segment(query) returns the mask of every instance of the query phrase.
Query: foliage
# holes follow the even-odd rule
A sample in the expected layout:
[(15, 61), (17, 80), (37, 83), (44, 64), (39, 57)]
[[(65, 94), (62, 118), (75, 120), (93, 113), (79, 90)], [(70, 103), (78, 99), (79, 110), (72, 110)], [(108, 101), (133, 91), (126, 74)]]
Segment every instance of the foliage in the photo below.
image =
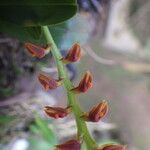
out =
[(56, 145), (57, 141), (57, 139), (53, 130), (53, 129), (50, 128), (49, 125), (48, 121), (41, 118), (37, 115), (36, 114), (35, 120), (35, 124), (31, 125), (30, 128), (31, 132), (32, 132), (37, 136), (38, 134), (38, 138), (34, 137), (30, 137), (29, 140), (30, 143), (29, 150), (42, 150), (40, 149), (45, 150), (53, 149), (54, 145)]
[(71, 17), (76, 13), (77, 9), (76, 0), (45, 0), (41, 2), (40, 0), (24, 0), (20, 1), (14, 0), (10, 1), (2, 0), (0, 3), (0, 31), (3, 32), (7, 33), (23, 41), (27, 41), (38, 42), (41, 40), (42, 36), (41, 26), (46, 25), (51, 25), (60, 23), (65, 21)]
[(0, 116), (0, 125), (5, 124), (7, 124), (15, 119), (14, 117), (10, 116)]

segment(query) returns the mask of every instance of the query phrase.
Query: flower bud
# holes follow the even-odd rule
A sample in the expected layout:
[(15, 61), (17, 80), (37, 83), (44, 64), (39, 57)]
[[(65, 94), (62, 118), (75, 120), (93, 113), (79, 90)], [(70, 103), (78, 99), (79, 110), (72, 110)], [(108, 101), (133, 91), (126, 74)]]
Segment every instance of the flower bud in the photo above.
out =
[(66, 57), (65, 57), (61, 59), (63, 62), (63, 63), (67, 64), (78, 61), (81, 57), (81, 48), (79, 44), (75, 43), (70, 49)]
[(29, 43), (25, 43), (25, 47), (32, 56), (32, 57), (43, 58), (50, 50), (50, 46), (48, 46), (45, 48), (44, 48), (40, 46), (34, 45), (36, 44)]
[(84, 118), (86, 121), (97, 122), (105, 116), (108, 111), (108, 105), (106, 101), (103, 101), (97, 105), (93, 107), (89, 113), (86, 113), (81, 117)]
[(80, 150), (81, 149), (81, 145), (80, 141), (74, 140), (70, 140), (62, 144), (58, 145), (56, 145), (56, 150)]
[(105, 144), (107, 145), (103, 145), (101, 148), (95, 149), (98, 150), (126, 150), (126, 146), (125, 145), (113, 144)]
[(87, 71), (84, 76), (82, 80), (80, 82), (78, 86), (78, 87), (72, 89), (73, 92), (77, 94), (85, 92), (90, 88), (92, 87), (92, 76), (90, 72), (88, 71)]
[(62, 80), (56, 80), (49, 76), (43, 75), (44, 74), (39, 74), (38, 79), (39, 81), (43, 86), (46, 91), (50, 89), (55, 89), (62, 84)]
[(63, 118), (68, 115), (71, 111), (71, 107), (63, 108), (59, 107), (55, 107), (45, 106), (44, 110), (46, 114), (50, 117), (57, 119), (59, 118)]

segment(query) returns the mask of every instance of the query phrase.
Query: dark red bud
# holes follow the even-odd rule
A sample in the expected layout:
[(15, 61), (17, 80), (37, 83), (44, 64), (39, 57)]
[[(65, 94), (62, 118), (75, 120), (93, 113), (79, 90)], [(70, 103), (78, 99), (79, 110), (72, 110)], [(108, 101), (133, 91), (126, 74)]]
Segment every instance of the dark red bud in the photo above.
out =
[(56, 150), (80, 150), (81, 149), (81, 145), (80, 141), (74, 140), (70, 140), (62, 144), (58, 145), (56, 145)]
[(73, 92), (77, 94), (86, 92), (89, 88), (91, 88), (93, 84), (92, 83), (92, 76), (90, 72), (88, 71), (87, 71), (84, 76), (82, 80), (80, 82), (78, 86), (79, 87), (77, 87), (71, 90), (73, 91)]
[(97, 149), (95, 150), (126, 150), (126, 146), (125, 145), (113, 144), (108, 144), (104, 145)]
[(44, 74), (39, 74), (38, 79), (40, 83), (41, 83), (45, 90), (54, 89), (55, 89), (62, 84), (62, 80), (56, 80), (49, 76), (43, 75)]
[(60, 60), (64, 61), (62, 62), (66, 64), (78, 61), (81, 57), (81, 48), (79, 44), (77, 43), (75, 43), (70, 49), (66, 57), (65, 57)]
[(82, 116), (86, 121), (97, 122), (105, 116), (108, 111), (108, 105), (106, 101), (103, 101), (101, 102), (97, 105), (92, 108), (90, 112), (86, 113)]
[(29, 43), (25, 43), (24, 47), (25, 45), (25, 47), (32, 56), (32, 57), (43, 58), (50, 50), (50, 46), (47, 46), (47, 48), (44, 48), (40, 46), (34, 45), (36, 44)]
[(55, 107), (45, 106), (44, 110), (46, 114), (50, 117), (57, 119), (59, 118), (63, 118), (67, 116), (71, 111), (71, 107), (63, 108), (59, 107)]

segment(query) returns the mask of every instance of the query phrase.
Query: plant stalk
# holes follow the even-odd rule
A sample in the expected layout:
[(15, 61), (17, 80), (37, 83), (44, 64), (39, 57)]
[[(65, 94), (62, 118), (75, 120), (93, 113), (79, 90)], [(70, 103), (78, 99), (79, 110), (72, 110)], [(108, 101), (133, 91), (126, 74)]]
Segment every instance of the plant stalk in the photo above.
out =
[(85, 122), (81, 117), (83, 113), (81, 110), (79, 103), (77, 102), (76, 95), (70, 90), (74, 87), (72, 83), (68, 77), (66, 70), (66, 67), (65, 69), (64, 65), (60, 59), (62, 58), (62, 56), (55, 43), (53, 39), (49, 30), (48, 26), (44, 26), (40, 27), (42, 28), (44, 36), (47, 42), (48, 45), (49, 43), (52, 47), (52, 49), (51, 51), (56, 63), (58, 71), (59, 78), (62, 79), (63, 79), (63, 85), (67, 93), (68, 101), (68, 106), (71, 106), (72, 108), (73, 113), (75, 117), (77, 128), (77, 135), (79, 139), (83, 139), (86, 145), (87, 149), (88, 150), (95, 150), (93, 149), (97, 146), (95, 141), (91, 136), (88, 130), (87, 126)]

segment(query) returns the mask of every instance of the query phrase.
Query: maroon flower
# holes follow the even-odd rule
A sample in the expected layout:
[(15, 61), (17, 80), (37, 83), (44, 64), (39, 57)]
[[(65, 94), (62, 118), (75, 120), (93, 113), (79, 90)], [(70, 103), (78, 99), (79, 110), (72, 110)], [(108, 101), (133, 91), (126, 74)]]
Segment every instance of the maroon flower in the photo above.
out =
[(67, 116), (71, 111), (71, 107), (63, 108), (59, 107), (55, 107), (45, 106), (44, 110), (46, 114), (50, 117), (57, 119), (59, 118), (63, 118)]
[(65, 57), (61, 59), (63, 62), (63, 63), (67, 64), (78, 61), (81, 57), (81, 48), (79, 44), (75, 43), (70, 49), (66, 57)]
[(48, 46), (45, 48), (44, 48), (40, 46), (34, 45), (36, 44), (29, 43), (25, 43), (25, 47), (32, 56), (32, 57), (43, 58), (50, 50), (50, 46)]
[(107, 144), (105, 145), (100, 148), (96, 149), (97, 150), (126, 150), (126, 146), (125, 145), (111, 144)]
[(92, 76), (90, 72), (88, 71), (87, 71), (84, 76), (82, 80), (80, 82), (78, 86), (72, 89), (73, 92), (77, 94), (80, 93), (86, 92), (88, 89), (92, 87)]
[(56, 145), (56, 150), (80, 150), (81, 149), (81, 145), (80, 141), (74, 140), (70, 140), (62, 144), (58, 145)]
[(106, 101), (103, 101), (101, 102), (97, 105), (92, 108), (90, 112), (86, 113), (82, 116), (86, 121), (97, 122), (105, 116), (108, 111), (108, 105)]
[(39, 74), (38, 79), (39, 81), (43, 86), (46, 91), (50, 89), (55, 89), (63, 83), (61, 81), (63, 80), (56, 80), (49, 76), (43, 75), (44, 74)]

